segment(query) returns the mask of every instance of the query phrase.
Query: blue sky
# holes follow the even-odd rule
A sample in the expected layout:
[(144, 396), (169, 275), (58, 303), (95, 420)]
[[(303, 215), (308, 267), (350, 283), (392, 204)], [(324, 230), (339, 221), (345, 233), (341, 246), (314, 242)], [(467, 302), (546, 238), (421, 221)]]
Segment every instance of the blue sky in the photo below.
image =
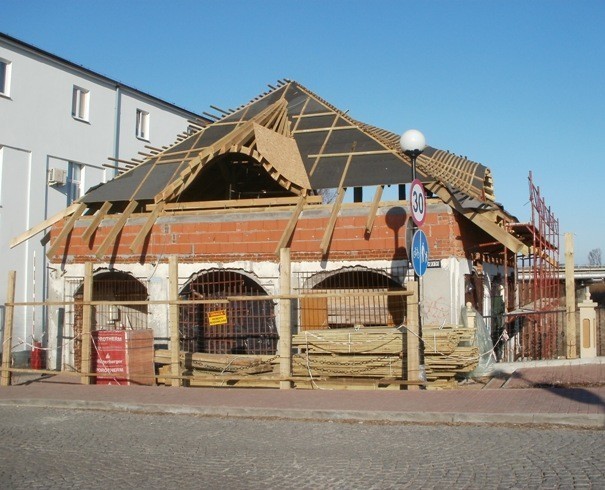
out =
[(575, 235), (576, 264), (586, 263), (589, 250), (600, 247), (605, 255), (605, 153), (601, 147), (605, 139), (605, 0), (572, 0), (298, 1), (234, 1), (150, 0), (44, 1), (0, 0), (0, 31), (200, 114), (212, 105), (232, 109), (246, 102), (283, 77), (296, 80), (357, 119), (398, 133), (413, 127), (424, 131), (429, 145), (466, 156), (491, 168), (497, 200), (522, 222), (532, 220), (527, 179), (530, 170), (547, 204), (559, 219), (561, 236), (568, 231)]

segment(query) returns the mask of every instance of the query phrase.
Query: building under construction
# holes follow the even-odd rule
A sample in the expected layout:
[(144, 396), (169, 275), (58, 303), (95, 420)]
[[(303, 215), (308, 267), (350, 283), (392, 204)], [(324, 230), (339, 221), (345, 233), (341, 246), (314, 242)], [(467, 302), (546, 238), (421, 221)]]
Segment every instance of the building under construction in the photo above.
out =
[[(169, 324), (177, 322), (182, 372), (207, 368), (220, 356), (230, 356), (228, 362), (245, 366), (238, 371), (268, 375), (279, 351), (281, 324), (292, 325), (294, 371), (298, 354), (311, 352), (310, 340), (332, 342), (321, 335), (368, 334), (356, 343), (380, 344), (382, 338), (366, 339), (369, 334), (389, 329), (401, 335), (411, 320), (408, 285), (415, 277), (410, 265), (410, 233), (412, 229), (404, 187), (412, 181), (411, 161), (400, 148), (398, 135), (353, 119), (297, 82), (282, 79), (274, 88), (234, 110), (219, 110), (213, 121), (191, 121), (191, 128), (168, 147), (150, 149), (143, 162), (123, 163), (119, 177), (92, 189), (65, 210), (14, 240), (13, 246), (48, 228), (47, 254), (52, 266), (49, 279), (50, 301), (45, 343), (49, 348), (48, 367), (80, 370), (82, 354), (90, 347), (81, 345), (86, 307), (92, 305), (91, 331), (150, 330), (157, 362), (175, 344)], [(493, 177), (487, 167), (442, 149), (427, 147), (417, 160), (417, 172), (428, 193), (428, 212), (423, 228), (430, 247), (430, 264), (420, 283), (417, 304), (424, 342), (427, 333), (462, 325), (468, 302), (488, 326), (501, 357), (506, 346), (516, 346), (506, 355), (557, 356), (555, 348), (522, 351), (537, 342), (516, 319), (521, 309), (531, 303), (532, 312), (558, 309), (558, 292), (551, 287), (550, 270), (558, 261), (558, 223), (531, 186), (534, 215), (531, 224), (522, 224), (495, 201)], [(361, 376), (358, 361), (379, 379), (402, 378), (401, 363), (410, 347), (401, 337), (394, 355), (349, 346), (348, 358), (340, 366), (315, 370), (315, 376)], [(518, 258), (530, 259), (532, 280), (518, 282)], [(366, 202), (357, 191), (352, 203), (345, 199), (346, 189), (373, 190)], [(399, 199), (384, 202), (382, 193), (388, 185), (397, 187)], [(93, 285), (85, 298), (86, 267), (92, 267)], [(430, 369), (426, 345), (421, 343), (420, 360)], [(308, 356), (303, 371), (313, 375)], [(335, 353), (323, 343), (324, 354)], [(540, 290), (526, 296), (529, 287)], [(286, 250), (288, 274), (284, 276)], [(286, 308), (278, 301), (287, 297)]]

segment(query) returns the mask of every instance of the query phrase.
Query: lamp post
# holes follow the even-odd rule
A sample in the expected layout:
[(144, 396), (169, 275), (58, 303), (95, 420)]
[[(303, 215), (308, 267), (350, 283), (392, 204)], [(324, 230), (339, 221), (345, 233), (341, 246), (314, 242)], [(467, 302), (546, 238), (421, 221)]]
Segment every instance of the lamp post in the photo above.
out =
[[(416, 160), (426, 147), (426, 139), (420, 131), (412, 129), (404, 132), (400, 139), (400, 145), (405, 155), (411, 159), (412, 167), (412, 182), (410, 192), (411, 213), (413, 218), (411, 225), (412, 238), (410, 242), (412, 251), (416, 250), (414, 243), (415, 237), (416, 223), (422, 227), (426, 210), (426, 198), (422, 184), (417, 180), (416, 171)], [(420, 348), (419, 339), (421, 335), (421, 318), (419, 309), (420, 281), (423, 270), (417, 273), (414, 265), (414, 282), (411, 290), (416, 291), (417, 305), (409, 305), (407, 335), (407, 356), (406, 371), (407, 379), (412, 380), (420, 379)], [(421, 209), (413, 207), (419, 204), (418, 197), (422, 198)], [(419, 229), (417, 234), (424, 237), (424, 233)], [(427, 247), (427, 260), (428, 258), (428, 245)], [(411, 259), (415, 265), (414, 258)]]
[(412, 180), (416, 180), (416, 158), (423, 152), (426, 147), (426, 139), (422, 132), (415, 129), (410, 129), (403, 133), (400, 139), (400, 145), (405, 155), (411, 158), (412, 166)]

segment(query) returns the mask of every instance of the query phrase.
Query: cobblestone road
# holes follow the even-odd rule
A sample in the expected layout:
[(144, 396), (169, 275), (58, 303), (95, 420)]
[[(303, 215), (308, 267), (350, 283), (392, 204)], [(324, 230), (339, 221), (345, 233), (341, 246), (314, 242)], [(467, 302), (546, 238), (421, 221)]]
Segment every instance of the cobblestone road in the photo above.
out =
[(567, 429), (538, 429), (494, 427), (385, 425), (212, 418), (177, 415), (158, 415), (11, 407), (0, 407), (0, 489), (36, 488), (84, 488), (88, 489), (157, 488), (165, 489), (314, 488), (503, 488), (603, 488), (605, 484), (605, 432)]

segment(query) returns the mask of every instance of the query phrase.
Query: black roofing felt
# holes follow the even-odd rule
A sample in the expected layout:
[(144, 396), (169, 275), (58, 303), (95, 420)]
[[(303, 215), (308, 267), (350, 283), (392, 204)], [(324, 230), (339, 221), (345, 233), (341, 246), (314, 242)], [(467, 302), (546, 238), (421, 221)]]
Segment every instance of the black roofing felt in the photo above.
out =
[[(283, 96), (288, 102), (287, 111), (291, 128), (298, 131), (313, 129), (318, 130), (311, 132), (295, 132), (294, 136), (313, 189), (332, 188), (338, 187), (347, 162), (347, 156), (325, 156), (330, 154), (357, 153), (351, 160), (344, 182), (344, 187), (398, 184), (411, 181), (411, 169), (408, 163), (371, 134), (361, 129), (357, 123), (295, 82), (289, 82), (284, 85), (203, 129), (167, 150), (171, 153), (195, 148), (200, 150), (211, 145), (234, 129), (240, 122), (249, 120)], [(81, 199), (86, 204), (108, 201), (151, 200), (168, 185), (178, 177), (185, 165), (179, 162), (154, 164), (159, 157), (152, 157), (130, 171), (91, 191)], [(349, 129), (329, 130), (331, 126), (340, 127), (355, 126)], [(318, 161), (317, 154), (325, 155)], [(377, 154), (366, 154), (369, 152), (381, 152)], [(419, 172), (420, 179), (426, 177)], [(302, 113), (305, 117), (299, 118)]]

